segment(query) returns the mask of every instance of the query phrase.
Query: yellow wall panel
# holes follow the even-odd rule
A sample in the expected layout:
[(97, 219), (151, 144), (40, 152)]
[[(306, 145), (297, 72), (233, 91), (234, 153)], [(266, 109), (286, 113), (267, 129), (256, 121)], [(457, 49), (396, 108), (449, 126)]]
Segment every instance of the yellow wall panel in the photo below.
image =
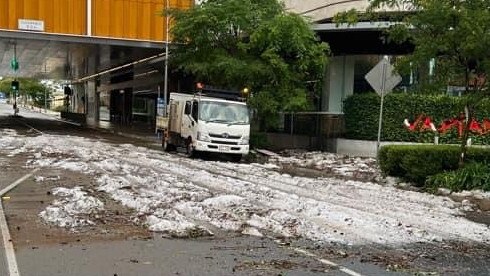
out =
[(61, 1), (63, 0), (52, 0), (53, 4), (52, 8), (54, 13), (53, 18), (54, 19), (53, 30), (57, 27), (54, 26), (59, 26), (60, 31), (63, 31), (61, 26), (65, 16), (62, 12)]
[[(106, 36), (120, 38), (125, 38), (160, 41), (165, 40), (165, 19), (161, 14), (164, 9), (165, 0), (91, 0), (96, 3), (92, 5), (93, 22), (93, 36)], [(170, 0), (170, 6), (178, 8), (189, 8), (192, 4), (194, 0)]]
[(128, 1), (129, 5), (128, 9), (129, 9), (128, 13), (128, 17), (125, 19), (128, 21), (129, 25), (126, 34), (127, 34), (129, 38), (135, 39), (137, 38), (138, 30), (138, 8), (139, 4), (137, 2), (133, 1)]
[(94, 35), (103, 36), (109, 36), (110, 32), (109, 28), (110, 10), (110, 4), (111, 0), (95, 0), (92, 6), (92, 21), (93, 27), (92, 25)]
[(8, 23), (9, 19), (5, 14), (8, 10), (8, 5), (7, 1), (1, 0), (0, 1), (0, 28), (5, 29), (9, 28), (8, 27)]
[[(161, 41), (165, 40), (165, 17), (161, 15), (164, 9), (165, 0), (92, 0), (92, 35), (96, 36)], [(44, 20), (45, 32), (52, 33), (78, 34), (82, 35), (87, 34), (87, 19), (86, 6), (87, 0), (0, 0), (0, 28), (16, 30), (18, 26), (18, 19)], [(174, 8), (187, 8), (192, 6), (193, 0), (169, 0), (170, 6)]]
[(86, 34), (86, 0), (0, 0), (0, 28), (18, 30), (18, 19), (28, 19), (44, 21), (45, 28), (45, 32), (54, 33), (79, 34)]
[(23, 10), (23, 14), (25, 18), (34, 18), (38, 17), (39, 5), (39, 1), (37, 0), (25, 0), (24, 3)]
[(123, 18), (124, 4), (122, 0), (113, 0), (111, 3), (111, 12), (109, 16), (110, 20), (110, 36), (119, 37), (123, 37), (123, 32), (124, 22)]

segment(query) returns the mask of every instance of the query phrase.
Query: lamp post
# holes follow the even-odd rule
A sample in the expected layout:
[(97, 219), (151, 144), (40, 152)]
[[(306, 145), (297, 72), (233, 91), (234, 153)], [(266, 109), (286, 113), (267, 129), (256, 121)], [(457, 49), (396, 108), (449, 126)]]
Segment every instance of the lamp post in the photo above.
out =
[(170, 7), (169, 0), (166, 0), (165, 14), (166, 18), (166, 33), (165, 54), (165, 58), (164, 63), (165, 61), (164, 70), (164, 98), (164, 108), (163, 113), (165, 117), (167, 113), (167, 103), (168, 83), (168, 65), (169, 45), (169, 24), (170, 20), (169, 15), (169, 9)]
[(44, 105), (45, 113), (47, 113), (47, 89), (48, 88), (44, 87)]

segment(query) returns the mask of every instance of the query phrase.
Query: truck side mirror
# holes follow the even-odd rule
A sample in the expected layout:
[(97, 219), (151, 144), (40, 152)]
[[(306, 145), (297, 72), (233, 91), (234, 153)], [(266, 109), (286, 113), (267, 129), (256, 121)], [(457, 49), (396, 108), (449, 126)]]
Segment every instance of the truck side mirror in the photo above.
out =
[(190, 101), (187, 101), (185, 104), (184, 114), (186, 115), (190, 115), (191, 113), (191, 108), (192, 106)]

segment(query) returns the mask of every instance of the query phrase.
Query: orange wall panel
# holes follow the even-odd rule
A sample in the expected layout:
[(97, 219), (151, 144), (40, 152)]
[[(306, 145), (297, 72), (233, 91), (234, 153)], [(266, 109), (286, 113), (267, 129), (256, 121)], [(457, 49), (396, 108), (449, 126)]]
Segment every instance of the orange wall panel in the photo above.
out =
[(9, 19), (5, 14), (8, 10), (8, 5), (7, 1), (0, 0), (0, 28), (6, 29), (8, 27), (8, 23)]
[[(161, 15), (165, 5), (165, 0), (91, 0), (95, 3), (92, 6), (92, 12), (93, 16), (92, 20), (93, 30), (92, 35), (99, 36), (159, 41), (165, 41), (165, 18)], [(171, 8), (187, 8), (191, 6), (194, 0), (169, 0)]]
[[(96, 36), (161, 41), (165, 41), (165, 17), (161, 15), (165, 8), (165, 0), (92, 0), (92, 35)], [(59, 33), (83, 35), (87, 34), (87, 0), (0, 0), (0, 28), (18, 30), (18, 19), (31, 19), (44, 21), (45, 33)], [(186, 9), (193, 5), (194, 0), (169, 0), (170, 7)]]
[(14, 30), (18, 30), (18, 19), (28, 19), (44, 21), (45, 32), (52, 33), (79, 34), (79, 35), (86, 34), (86, 0), (0, 0), (0, 28)]

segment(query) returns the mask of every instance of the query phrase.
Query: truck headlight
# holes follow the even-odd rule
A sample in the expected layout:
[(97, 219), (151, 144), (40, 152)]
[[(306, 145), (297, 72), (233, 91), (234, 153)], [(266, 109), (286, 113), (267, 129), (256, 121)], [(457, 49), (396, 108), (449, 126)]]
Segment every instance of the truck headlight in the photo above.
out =
[(205, 142), (211, 142), (210, 136), (208, 134), (198, 131), (197, 134), (197, 140)]
[(239, 145), (248, 145), (249, 143), (249, 136), (243, 136), (239, 142)]

